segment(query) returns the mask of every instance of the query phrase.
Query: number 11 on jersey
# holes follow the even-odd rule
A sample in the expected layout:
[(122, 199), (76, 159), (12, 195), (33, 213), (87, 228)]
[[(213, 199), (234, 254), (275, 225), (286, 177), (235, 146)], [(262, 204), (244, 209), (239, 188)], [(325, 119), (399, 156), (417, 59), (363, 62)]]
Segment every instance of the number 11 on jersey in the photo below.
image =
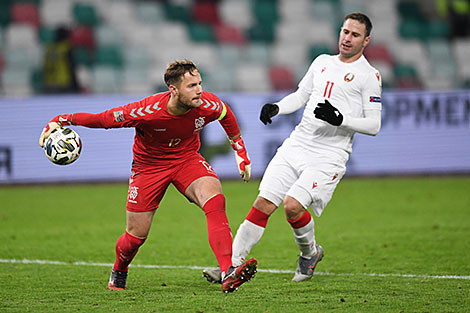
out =
[(328, 81), (327, 80), (327, 84), (326, 84), (323, 97), (328, 98), (332, 97), (331, 96), (332, 89), (334, 85), (334, 82)]

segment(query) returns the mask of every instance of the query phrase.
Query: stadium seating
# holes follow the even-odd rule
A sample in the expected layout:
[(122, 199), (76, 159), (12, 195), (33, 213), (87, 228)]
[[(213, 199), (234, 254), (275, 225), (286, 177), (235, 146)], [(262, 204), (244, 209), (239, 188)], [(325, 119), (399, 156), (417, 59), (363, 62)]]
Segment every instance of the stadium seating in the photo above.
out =
[(215, 2), (205, 1), (199, 1), (195, 2), (192, 8), (192, 17), (200, 23), (205, 23), (215, 25), (220, 24), (221, 22), (217, 5)]
[(268, 72), (266, 66), (259, 64), (249, 64), (251, 65), (240, 64), (240, 66), (235, 69), (235, 77), (238, 84), (238, 90), (245, 92), (264, 92), (269, 91), (272, 89), (269, 82), (269, 77)]
[(463, 87), (470, 88), (470, 63), (468, 59), (469, 58), (470, 44), (470, 40), (466, 39), (460, 39), (455, 41), (453, 45), (453, 49), (458, 66), (457, 71), (458, 77), (460, 78), (461, 84), (459, 87)]
[(251, 9), (251, 5), (249, 0), (229, 0), (227, 1), (221, 1), (219, 5), (219, 11), (221, 18), (226, 24), (234, 26), (242, 30), (246, 30), (253, 25), (254, 21), (253, 13)]
[(144, 94), (154, 94), (154, 87), (152, 83), (148, 78), (148, 69), (140, 67), (133, 68), (128, 66), (122, 73), (122, 80), (121, 84), (124, 93), (135, 94), (141, 95)]
[(96, 56), (95, 57), (97, 65), (109, 66), (110, 67), (116, 68), (120, 68), (124, 65), (123, 58), (121, 48), (116, 46), (100, 46), (96, 52)]
[(269, 69), (269, 73), (270, 81), (275, 91), (276, 90), (287, 90), (291, 91), (294, 90), (296, 85), (294, 81), (294, 76), (293, 74), (288, 67), (278, 66)]
[(124, 39), (122, 34), (115, 28), (109, 25), (100, 25), (94, 29), (95, 39), (97, 45), (100, 46), (105, 46), (114, 45), (119, 46), (124, 45)]
[(215, 35), (217, 42), (224, 44), (244, 45), (245, 44), (245, 40), (242, 32), (237, 28), (236, 27), (225, 24), (220, 24), (215, 26)]
[(27, 24), (10, 24), (6, 29), (4, 35), (4, 39), (5, 47), (18, 48), (33, 49), (37, 49), (39, 46), (37, 33), (35, 27), (31, 25)]
[[(305, 73), (311, 61), (321, 53), (337, 54), (337, 37), (344, 15), (353, 11), (362, 11), (370, 16), (374, 25), (371, 43), (365, 52), (369, 62), (381, 72), (385, 88), (413, 88), (436, 89), (467, 88), (470, 84), (470, 63), (467, 59), (470, 38), (454, 39), (449, 23), (434, 12), (432, 6), (413, 0), (370, 1), (366, 0), (172, 0), (160, 1), (138, 0), (0, 0), (0, 53), (3, 65), (0, 69), (2, 80), (2, 94), (6, 94), (7, 85), (11, 94), (40, 92), (40, 69), (44, 47), (53, 40), (56, 28), (64, 24), (71, 29), (71, 40), (82, 83), (89, 92), (145, 92), (163, 85), (162, 74), (167, 64), (177, 59), (189, 58), (195, 60), (204, 76), (204, 87), (213, 90), (258, 92), (294, 88)], [(140, 78), (147, 75), (145, 82)]]
[(55, 0), (42, 0), (39, 8), (41, 23), (42, 25), (50, 27), (56, 27), (62, 25), (72, 25), (73, 21), (73, 4), (71, 1)]
[(92, 29), (86, 26), (80, 26), (71, 30), (70, 39), (71, 44), (73, 47), (77, 47), (86, 48), (92, 50), (95, 48), (95, 44), (94, 33)]
[(121, 73), (118, 69), (112, 66), (106, 65), (96, 65), (92, 71), (92, 83), (91, 87), (93, 92), (98, 93), (110, 94), (114, 93), (118, 93), (122, 91), (121, 89), (122, 87)]
[(155, 2), (146, 1), (137, 3), (137, 16), (140, 21), (144, 23), (156, 24), (161, 23), (165, 21), (165, 13), (163, 5), (161, 3)]
[(95, 9), (95, 7), (90, 4), (82, 3), (76, 3), (73, 7), (73, 16), (75, 21), (80, 25), (91, 26), (95, 26), (99, 24), (99, 19)]
[(33, 91), (30, 82), (31, 72), (26, 70), (20, 70), (13, 68), (4, 68), (0, 76), (2, 84), (2, 91), (4, 95), (16, 97), (17, 96), (26, 96), (31, 95)]
[(29, 24), (36, 28), (40, 25), (39, 13), (37, 8), (34, 4), (30, 3), (14, 3), (11, 7), (11, 14), (12, 22), (22, 24), (24, 23)]

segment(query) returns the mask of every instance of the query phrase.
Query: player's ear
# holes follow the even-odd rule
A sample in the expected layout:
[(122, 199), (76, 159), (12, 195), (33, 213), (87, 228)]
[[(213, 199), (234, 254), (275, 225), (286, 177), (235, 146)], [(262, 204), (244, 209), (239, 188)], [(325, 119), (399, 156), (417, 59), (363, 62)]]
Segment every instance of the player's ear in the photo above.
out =
[(369, 44), (370, 40), (370, 36), (367, 36), (364, 40), (363, 48), (364, 46), (364, 48)]
[(174, 85), (171, 84), (169, 87), (169, 92), (170, 90), (171, 95), (176, 96), (177, 94), (178, 88)]

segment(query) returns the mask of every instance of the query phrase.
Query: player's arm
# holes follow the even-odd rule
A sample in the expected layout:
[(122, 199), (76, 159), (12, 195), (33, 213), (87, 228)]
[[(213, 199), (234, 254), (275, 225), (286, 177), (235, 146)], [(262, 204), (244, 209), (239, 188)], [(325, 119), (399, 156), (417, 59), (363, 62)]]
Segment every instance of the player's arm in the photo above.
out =
[(42, 147), (45, 141), (54, 130), (63, 126), (82, 126), (92, 128), (110, 128), (133, 127), (137, 126), (141, 117), (136, 110), (142, 106), (142, 100), (146, 103), (149, 102), (149, 97), (137, 102), (130, 103), (126, 105), (110, 109), (100, 113), (88, 113), (84, 112), (58, 115), (51, 119), (41, 133), (39, 140), (39, 145)]
[(381, 126), (381, 78), (379, 72), (374, 72), (369, 75), (362, 91), (362, 97), (363, 117), (352, 117), (345, 114), (341, 127), (358, 132), (363, 134), (375, 136), (379, 133)]
[(278, 102), (273, 104), (269, 103), (265, 104), (262, 108), (260, 115), (260, 120), (266, 125), (272, 122), (271, 118), (278, 114), (289, 114), (294, 112), (298, 110), (304, 106), (308, 100), (310, 95), (308, 92), (301, 88), (298, 88), (296, 91), (288, 95)]
[(218, 119), (225, 131), (232, 147), (234, 151), (235, 158), (240, 175), (245, 182), (249, 181), (251, 177), (251, 162), (246, 149), (243, 139), (242, 139), (238, 124), (235, 116), (228, 105), (222, 102), (222, 111)]
[(364, 117), (356, 118), (345, 115), (343, 118), (343, 122), (341, 125), (341, 127), (358, 132), (364, 134), (373, 136), (377, 135), (380, 130), (381, 126), (381, 110), (363, 110)]
[(363, 117), (353, 117), (343, 114), (327, 100), (323, 103), (318, 103), (314, 111), (314, 114), (316, 118), (323, 120), (334, 126), (338, 126), (347, 129), (357, 132), (369, 135), (375, 135), (379, 132), (381, 125), (381, 110), (377, 109), (367, 109), (363, 110)]
[(363, 117), (353, 117), (348, 115), (344, 115), (326, 99), (324, 103), (318, 103), (314, 111), (314, 114), (316, 118), (323, 120), (333, 125), (364, 134), (376, 136), (381, 129), (381, 84), (380, 75), (377, 73), (372, 73), (368, 78), (362, 91), (362, 97)]

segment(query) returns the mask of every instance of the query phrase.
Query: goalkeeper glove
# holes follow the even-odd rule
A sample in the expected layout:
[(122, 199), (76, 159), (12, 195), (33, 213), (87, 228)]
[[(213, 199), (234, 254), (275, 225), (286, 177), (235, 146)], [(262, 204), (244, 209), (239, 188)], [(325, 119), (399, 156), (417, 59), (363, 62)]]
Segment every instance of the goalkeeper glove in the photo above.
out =
[(245, 182), (249, 182), (251, 175), (251, 162), (247, 153), (243, 139), (239, 136), (238, 138), (234, 140), (230, 140), (230, 143), (235, 153), (235, 158), (238, 168), (240, 175)]
[(336, 126), (340, 126), (342, 124), (343, 120), (343, 116), (339, 111), (338, 109), (331, 105), (329, 101), (325, 99), (325, 103), (318, 103), (317, 106), (314, 111), (315, 117), (322, 120), (327, 122), (332, 125)]
[(270, 125), (272, 122), (271, 118), (278, 114), (279, 110), (279, 106), (276, 104), (266, 103), (262, 108), (260, 115), (260, 119), (266, 126), (269, 122)]
[(72, 125), (71, 121), (72, 115), (73, 114), (62, 114), (64, 115), (59, 115), (50, 120), (42, 132), (39, 139), (39, 144), (42, 148), (43, 147), (46, 140), (54, 130), (61, 127), (65, 125)]

